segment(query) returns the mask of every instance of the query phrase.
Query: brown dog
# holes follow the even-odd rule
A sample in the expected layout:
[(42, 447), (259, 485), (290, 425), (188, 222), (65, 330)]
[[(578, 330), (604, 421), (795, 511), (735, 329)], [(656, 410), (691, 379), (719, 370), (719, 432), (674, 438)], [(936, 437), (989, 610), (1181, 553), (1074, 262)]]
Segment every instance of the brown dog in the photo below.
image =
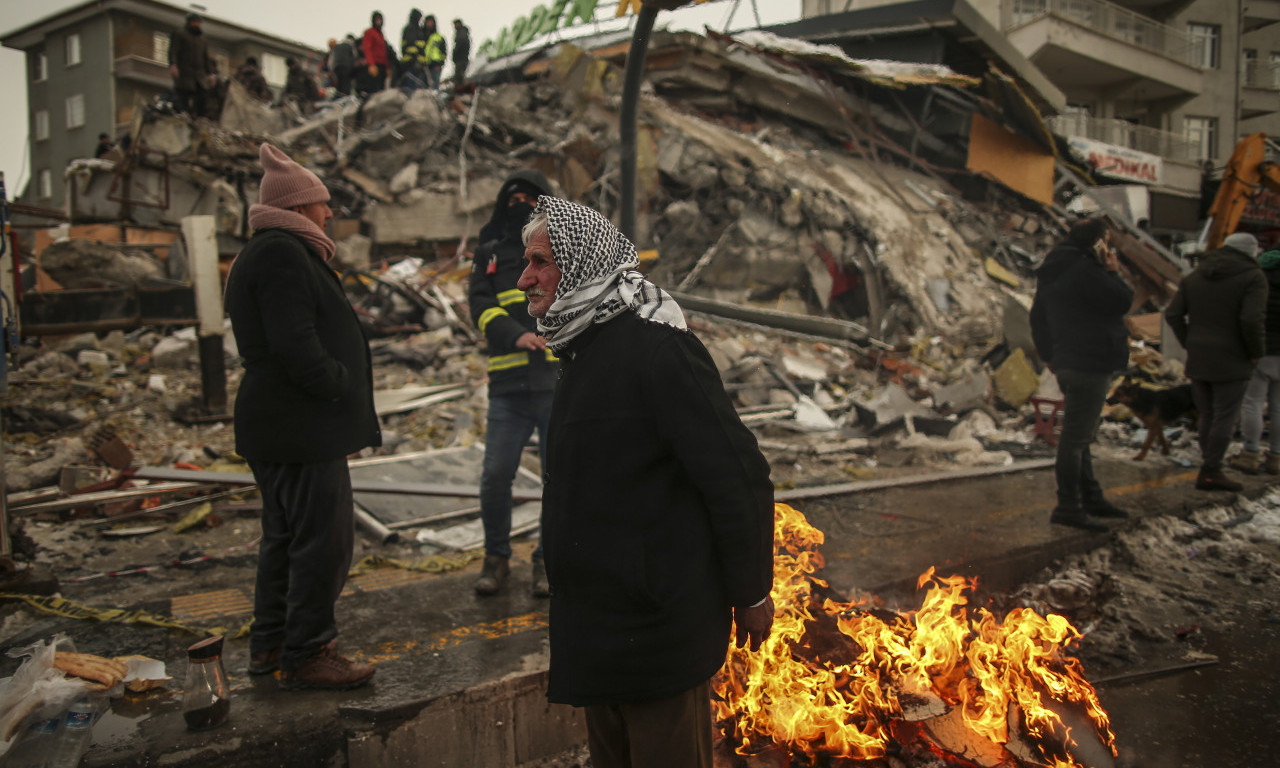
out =
[(1124, 404), (1147, 429), (1146, 438), (1140, 450), (1134, 457), (1135, 462), (1144, 460), (1154, 441), (1159, 440), (1162, 455), (1170, 454), (1170, 446), (1164, 433), (1164, 428), (1183, 416), (1192, 414), (1195, 410), (1192, 386), (1187, 384), (1161, 390), (1148, 388), (1127, 375), (1106, 400), (1107, 404)]

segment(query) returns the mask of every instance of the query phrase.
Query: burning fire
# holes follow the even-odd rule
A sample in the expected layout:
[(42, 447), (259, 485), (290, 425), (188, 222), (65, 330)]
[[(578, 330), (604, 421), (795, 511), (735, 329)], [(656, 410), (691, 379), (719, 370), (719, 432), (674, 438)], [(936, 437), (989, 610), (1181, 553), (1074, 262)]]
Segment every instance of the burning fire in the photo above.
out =
[[(931, 569), (920, 577), (918, 587), (929, 587), (919, 610), (898, 615), (820, 596), (827, 584), (813, 574), (825, 564), (817, 549), (824, 537), (797, 510), (779, 503), (775, 508), (777, 536), (772, 597), (777, 608), (772, 634), (757, 652), (731, 647), (727, 662), (713, 682), (715, 715), (738, 755), (751, 755), (782, 747), (812, 762), (822, 755), (871, 760), (896, 751), (915, 732), (912, 725), (958, 711), (963, 726), (1001, 752), (1055, 768), (1079, 766), (1071, 751), (1083, 737), (1079, 729), (1093, 730), (1088, 738), (1112, 756), (1116, 755), (1108, 718), (1077, 661), (1062, 652), (1081, 635), (1062, 615), (1042, 616), (1028, 609), (1014, 609), (1002, 621), (983, 608), (966, 608), (972, 584), (962, 577), (940, 578)], [(1076, 733), (1063, 720), (1072, 711), (1082, 711), (1084, 717), (1070, 718)]]

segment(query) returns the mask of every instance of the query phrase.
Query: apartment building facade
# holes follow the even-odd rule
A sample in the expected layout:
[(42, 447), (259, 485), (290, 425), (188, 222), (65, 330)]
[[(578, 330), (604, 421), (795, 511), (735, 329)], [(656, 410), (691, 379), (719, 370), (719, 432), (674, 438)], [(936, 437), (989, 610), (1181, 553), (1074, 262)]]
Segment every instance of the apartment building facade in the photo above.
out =
[[(1240, 138), (1259, 131), (1280, 138), (1280, 0), (956, 0), (975, 9), (1065, 95), (1066, 105), (1046, 118), (1052, 130), (1067, 139), (1078, 159), (1091, 159), (1098, 173), (1113, 182), (1145, 185), (1150, 190), (1152, 231), (1188, 229), (1197, 217), (1201, 182), (1207, 168), (1219, 173)], [(897, 0), (802, 0), (802, 16), (840, 18), (843, 13), (904, 4)]]
[[(28, 157), (31, 178), (18, 200), (31, 205), (60, 209), (65, 199), (64, 171), (71, 160), (92, 156), (100, 132), (119, 138), (132, 124), (135, 109), (173, 88), (167, 61), (170, 36), (183, 25), (188, 9), (155, 0), (90, 0), (1, 36), (0, 45), (25, 53), (29, 124)], [(230, 77), (249, 55), (258, 59), (269, 85), (282, 88), (286, 77), (285, 58), (316, 62), (322, 54), (313, 48), (204, 15), (202, 27), (221, 76)]]

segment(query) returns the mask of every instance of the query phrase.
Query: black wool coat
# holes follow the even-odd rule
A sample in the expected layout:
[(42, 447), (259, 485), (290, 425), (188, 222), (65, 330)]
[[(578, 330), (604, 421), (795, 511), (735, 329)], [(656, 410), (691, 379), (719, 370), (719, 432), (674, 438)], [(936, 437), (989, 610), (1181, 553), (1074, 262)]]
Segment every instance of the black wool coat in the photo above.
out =
[(768, 464), (735, 411), (707, 350), (692, 333), (644, 320), (627, 311), (586, 331), (565, 350), (551, 416), (541, 531), (551, 591), (549, 700), (578, 706), (646, 700), (675, 695), (709, 679), (723, 663), (728, 646), (732, 606), (751, 606), (766, 597), (772, 584), (773, 496)]
[(1165, 318), (1187, 353), (1186, 376), (1193, 380), (1212, 382), (1242, 381), (1251, 378), (1255, 360), (1265, 354), (1265, 319), (1268, 294), (1267, 280), (1257, 262), (1252, 258), (1231, 248), (1221, 248), (1204, 255), (1196, 269), (1181, 280), (1178, 290), (1165, 311)]
[(1037, 287), (1030, 314), (1033, 341), (1040, 359), (1056, 369), (1100, 373), (1122, 370), (1128, 366), (1128, 332), (1123, 321), (1133, 299), (1133, 292), (1118, 275), (1105, 269), (1097, 259), (1075, 245), (1065, 243), (1053, 248), (1037, 271)]
[(258, 230), (233, 263), (226, 286), (225, 304), (245, 370), (235, 401), (234, 420), (237, 452), (247, 459), (283, 463), (304, 463), (333, 460), (381, 443), (380, 426), (374, 409), (370, 352), (364, 333), (335, 273), (298, 238), (280, 229)]

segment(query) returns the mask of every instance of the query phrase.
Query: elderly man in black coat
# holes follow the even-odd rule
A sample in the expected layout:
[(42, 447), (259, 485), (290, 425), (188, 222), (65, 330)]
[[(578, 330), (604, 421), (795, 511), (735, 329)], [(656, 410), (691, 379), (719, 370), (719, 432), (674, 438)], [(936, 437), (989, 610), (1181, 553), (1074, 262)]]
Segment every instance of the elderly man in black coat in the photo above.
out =
[(524, 233), (526, 267), (518, 283), (549, 347), (561, 359), (561, 373), (551, 412), (543, 503), (543, 547), (551, 587), (549, 700), (585, 707), (592, 763), (599, 768), (620, 766), (676, 768), (711, 765), (710, 679), (724, 662), (732, 622), (737, 624), (737, 643), (759, 647), (772, 625), (773, 492), (766, 460), (736, 413), (707, 350), (689, 330), (674, 299), (638, 273), (636, 247), (596, 211), (554, 197), (542, 196)]
[(363, 331), (339, 281), (327, 263), (336, 248), (322, 227), (331, 216), (328, 191), (317, 177), (265, 142), (259, 150), (264, 172), (257, 203), (249, 208), (249, 222), (255, 233), (232, 265), (227, 282), (225, 302), (245, 370), (235, 403), (236, 450), (249, 462), (263, 499), (262, 526), (250, 643), (250, 675), (268, 674), (280, 668), (282, 688), (347, 689), (368, 683), (375, 669), (336, 653), (335, 604), (342, 590), (353, 555), (354, 506), (347, 456), (382, 441), (374, 406), (370, 353)]
[(1034, 343), (1040, 357), (1054, 372), (1065, 401), (1055, 464), (1057, 504), (1050, 517), (1052, 523), (1094, 531), (1107, 531), (1107, 525), (1093, 518), (1123, 518), (1128, 514), (1108, 501), (1094, 475), (1090, 447), (1113, 376), (1128, 365), (1128, 333), (1123, 321), (1134, 294), (1117, 273), (1118, 265), (1105, 221), (1097, 217), (1074, 223), (1063, 242), (1051, 250), (1037, 271), (1037, 288), (1030, 315)]
[(1163, 315), (1187, 353), (1186, 376), (1192, 380), (1199, 419), (1198, 437), (1203, 461), (1194, 487), (1200, 490), (1242, 491), (1243, 485), (1224, 474), (1221, 466), (1238, 420), (1243, 399), (1256, 362), (1265, 354), (1265, 330), (1268, 283), (1256, 260), (1257, 239), (1249, 233), (1235, 233), (1226, 238), (1222, 247), (1204, 255), (1195, 270), (1184, 277)]

